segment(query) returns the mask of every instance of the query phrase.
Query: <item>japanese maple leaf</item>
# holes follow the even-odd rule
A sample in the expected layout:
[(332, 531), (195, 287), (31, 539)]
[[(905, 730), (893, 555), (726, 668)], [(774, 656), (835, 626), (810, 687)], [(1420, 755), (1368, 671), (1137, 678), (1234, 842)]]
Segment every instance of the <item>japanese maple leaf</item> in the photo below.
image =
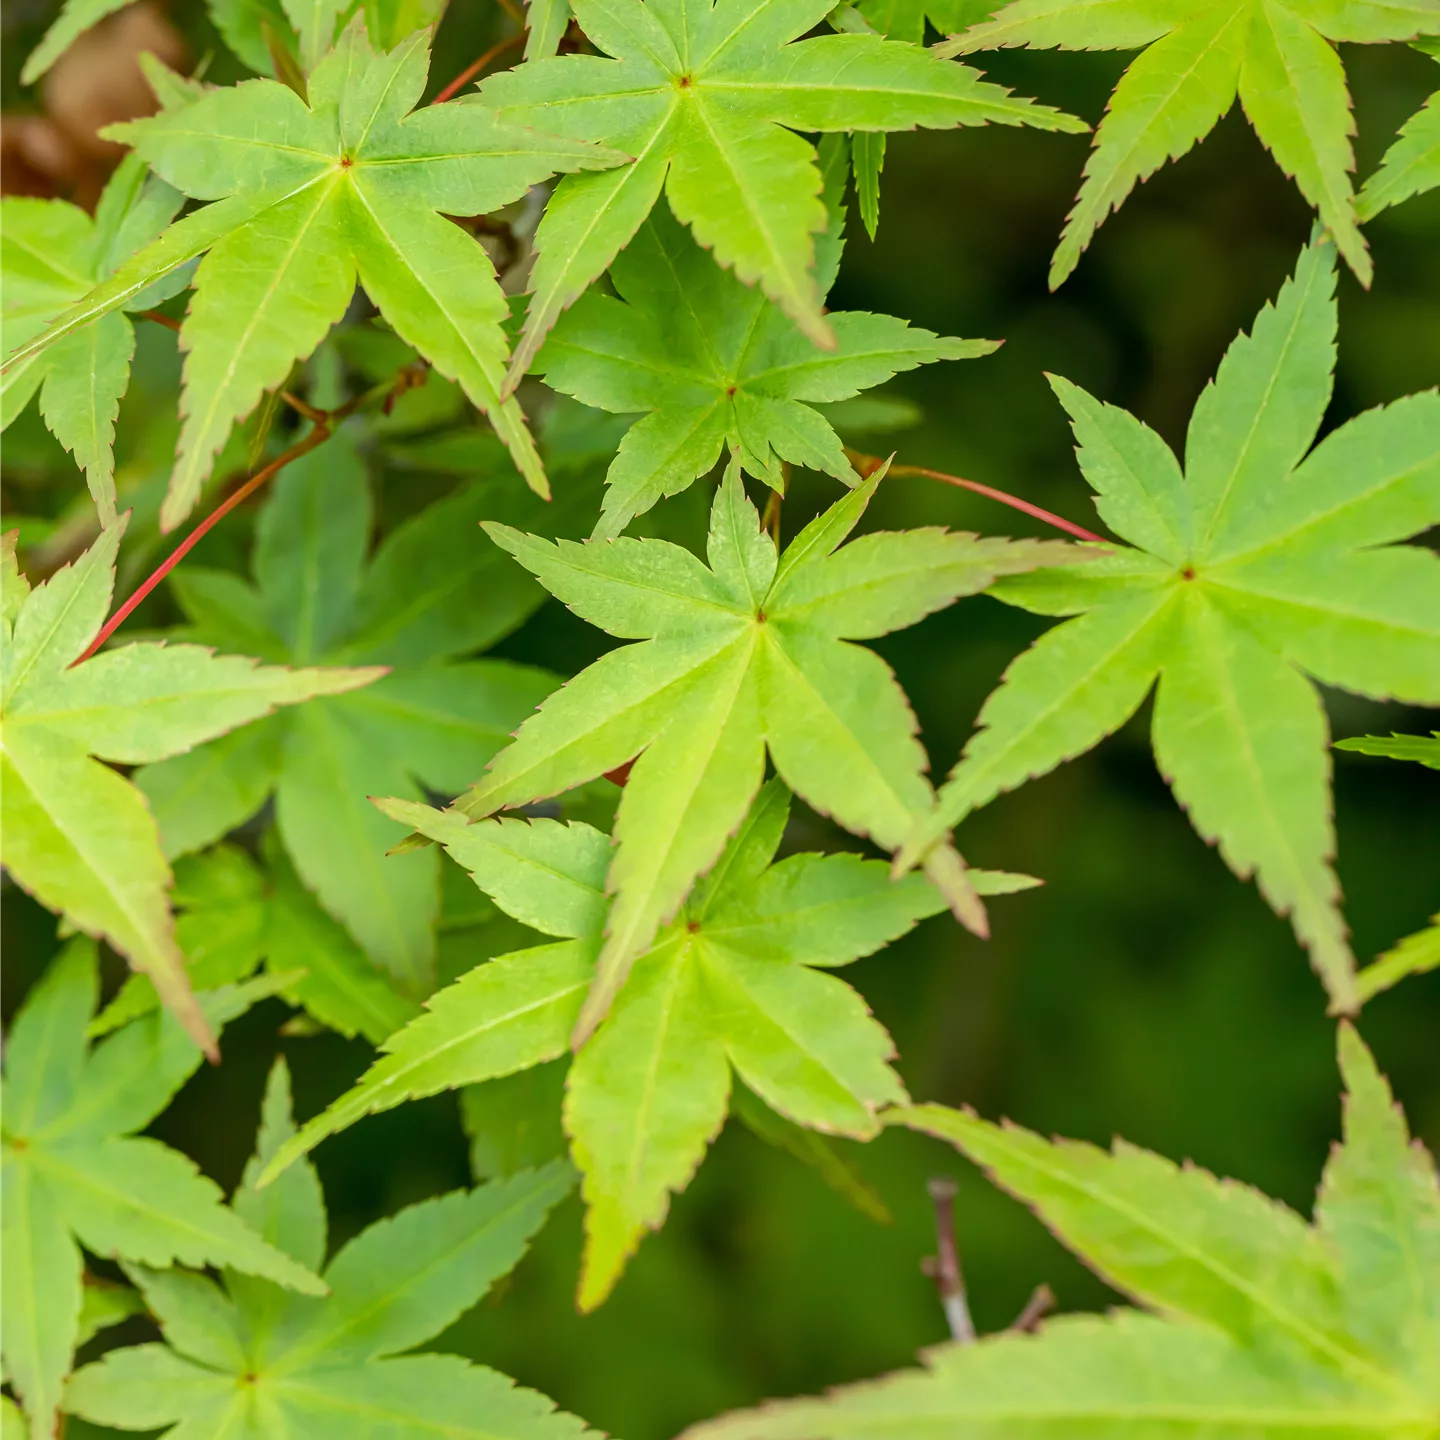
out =
[[(52, 1436), (62, 1383), (81, 1333), (83, 1247), (94, 1255), (162, 1266), (175, 1262), (222, 1265), (314, 1294), (325, 1290), (306, 1263), (277, 1248), (224, 1206), (222, 1194), (187, 1158), (153, 1139), (137, 1135), (161, 1112), (201, 1062), (202, 1052), (171, 1015), (158, 1010), (90, 1047), (86, 1029), (98, 999), (99, 977), (95, 943), (84, 937), (73, 940), (26, 996), (6, 1038), (3, 1130), (3, 1206), (0, 1211), (0, 1280), (7, 1319), (3, 1342), (6, 1371), (26, 1409), (34, 1440)], [(274, 987), (266, 983), (215, 991), (199, 997), (209, 1024), (220, 1027)]]
[[(560, 793), (634, 760), (616, 816), (617, 849), (607, 883), (616, 894), (595, 985), (576, 1030), (578, 1044), (606, 1012), (633, 962), (676, 911), (697, 876), (709, 869), (748, 810), (763, 778), (766, 752), (790, 788), (848, 829), (895, 848), (934, 803), (912, 714), (892, 671), (875, 653), (850, 643), (904, 627), (1005, 575), (1064, 561), (1078, 551), (1064, 542), (1012, 541), (932, 528), (868, 535), (841, 549), (874, 494), (880, 471), (806, 526), (780, 556), (743, 489), (738, 461), (732, 461), (713, 504), (706, 566), (688, 551), (658, 539), (551, 543), (493, 523), (486, 531), (582, 618), (636, 644), (611, 651), (547, 699), (457, 806), (474, 818)], [(925, 857), (929, 873), (966, 925), (984, 934), (984, 910), (970, 889), (957, 853), (941, 848)]]
[[(147, 173), (144, 164), (131, 155), (116, 170), (99, 201), (94, 218), (68, 201), (11, 196), (0, 202), (0, 307), (1, 351), (6, 353), (30, 339), (167, 226), (185, 200), (177, 190)], [(8, 427), (38, 390), (40, 411), (47, 425), (84, 472), (103, 527), (116, 519), (113, 442), (118, 405), (127, 387), (135, 342), (131, 321), (118, 309), (6, 372), (0, 380), (0, 431)], [(165, 298), (165, 282), (132, 298), (125, 309), (145, 309)], [(184, 281), (177, 274), (170, 282), (177, 289)]]
[(130, 765), (179, 754), (282, 707), (361, 686), (383, 673), (378, 668), (282, 669), (188, 644), (140, 643), (122, 646), (77, 663), (105, 619), (124, 517), (81, 557), (32, 591), (16, 568), (12, 535), (4, 555), (4, 671), (0, 699), (0, 854), (15, 882), (79, 930), (105, 939), (150, 979), (204, 1048), (214, 1046), (189, 989), (167, 896), (171, 878), (154, 817), (139, 789), (101, 760)]
[[(1367, 180), (1356, 201), (1356, 211), (1360, 221), (1367, 221), (1386, 208), (1440, 186), (1440, 90), (1401, 127), (1398, 137), (1386, 152), (1377, 171)], [(1418, 45), (1440, 62), (1440, 40)]]
[[(586, 1246), (578, 1303), (589, 1310), (605, 1299), (646, 1229), (663, 1225), (671, 1193), (686, 1186), (729, 1111), (732, 1068), (767, 1106), (796, 1124), (861, 1140), (878, 1133), (877, 1106), (904, 1099), (904, 1086), (889, 1064), (894, 1046), (857, 993), (826, 971), (873, 952), (946, 906), (938, 892), (918, 875), (892, 884), (883, 863), (848, 855), (796, 855), (772, 865), (789, 814), (790, 794), (773, 779), (763, 789), (717, 865), (636, 964), (612, 1010), (567, 1072), (564, 1119), (587, 1205)], [(596, 968), (609, 901), (604, 888), (612, 851), (607, 836), (583, 824), (489, 820), (470, 825), (460, 813), (387, 800), (385, 811), (442, 844), (507, 914), (559, 940), (489, 960), (431, 998), (427, 1013), (384, 1043), (385, 1056), (276, 1158), (272, 1174), (331, 1133), (413, 1097), (513, 1074), (563, 1055)], [(973, 882), (983, 894), (1007, 893), (1035, 883), (1027, 877), (976, 871)]]
[[(578, 1440), (588, 1433), (583, 1423), (492, 1370), (444, 1353), (405, 1354), (444, 1330), (514, 1267), (551, 1210), (573, 1186), (573, 1171), (562, 1162), (508, 1180), (414, 1204), (366, 1229), (340, 1249), (323, 1270), (329, 1294), (316, 1299), (291, 1295), (267, 1281), (227, 1274), (220, 1283), (199, 1273), (128, 1266), (161, 1328), (164, 1341), (110, 1350), (103, 1359), (76, 1372), (64, 1393), (67, 1412), (119, 1429), (266, 1440), (417, 1440), (442, 1435), (459, 1440)], [(254, 1190), (256, 1172), (292, 1132), (288, 1071), (279, 1059), (268, 1083), (258, 1147), (235, 1199), (235, 1209), (276, 1247), (317, 1270), (325, 1256), (327, 1217), (318, 1178), (308, 1163), (297, 1166), (268, 1191)]]
[(1351, 102), (1336, 42), (1378, 43), (1440, 33), (1440, 0), (1016, 0), (985, 22), (936, 47), (939, 54), (954, 55), (1010, 46), (1132, 50), (1146, 48), (1125, 70), (1099, 128), (1075, 207), (1069, 217), (1049, 275), (1052, 288), (1067, 278), (1104, 217), (1122, 203), (1134, 185), (1205, 137), (1238, 96), (1259, 138), (1313, 206), (1362, 284), (1369, 285), (1373, 266), (1357, 222), (1350, 173), (1353, 169)]
[(963, 815), (1094, 745), (1133, 714), (1158, 678), (1152, 738), (1158, 764), (1196, 828), (1242, 878), (1254, 874), (1271, 907), (1290, 917), (1338, 1011), (1355, 1005), (1354, 968), (1334, 877), (1327, 720), (1313, 680), (1381, 699), (1440, 705), (1440, 556), (1425, 548), (1391, 545), (1440, 522), (1440, 393), (1426, 392), (1362, 414), (1309, 450), (1331, 397), (1335, 334), (1334, 249), (1318, 242), (1307, 249), (1279, 297), (1231, 347), (1194, 409), (1187, 438), (1185, 472), (1161, 437), (1123, 411), (1099, 403), (1066, 380), (1051, 381), (1072, 419), (1081, 467), (1102, 517), (1129, 545), (1089, 567), (999, 585), (996, 597), (1039, 613), (1072, 616), (1015, 661), (980, 713), (978, 728), (941, 793), (938, 811), (902, 849), (902, 868)]
[(663, 0), (576, 0), (575, 15), (588, 38), (607, 55), (569, 55), (531, 63), (485, 80), (479, 93), (507, 122), (532, 123), (579, 140), (602, 141), (636, 157), (635, 164), (607, 175), (567, 179), (559, 183), (538, 229), (530, 311), (506, 384), (513, 389), (558, 317), (613, 260), (665, 190), (674, 213), (715, 256), (747, 283), (758, 282), (815, 342), (829, 349), (835, 342), (813, 271), (813, 234), (827, 224), (813, 145), (793, 132), (948, 128), (990, 121), (1072, 131), (1086, 128), (1071, 116), (1013, 97), (966, 68), (943, 63), (930, 51), (871, 35), (837, 34), (799, 40), (834, 8), (823, 0)]
[[(305, 1009), (313, 1020), (350, 1038), (360, 1033), (376, 1044), (407, 1022), (418, 1010), (368, 958), (344, 928), (326, 913), (296, 875), (272, 831), (266, 834), (264, 869), (240, 847), (228, 844), (176, 860), (172, 899), (176, 909), (175, 933), (193, 989), (206, 990), (248, 979), (262, 964), (279, 982), (279, 995)], [(102, 1034), (154, 1009), (158, 1000), (153, 985), (143, 975), (132, 975), (91, 1025), (90, 1034)]]
[(551, 673), (504, 660), (461, 658), (494, 643), (519, 625), (546, 597), (477, 530), (481, 517), (562, 525), (576, 516), (580, 487), (550, 507), (503, 478), (464, 487), (398, 526), (369, 557), (373, 516), (368, 475), (353, 434), (344, 431), (279, 475), (259, 521), (252, 561), (254, 585), (233, 574), (183, 566), (172, 578), (173, 590), (194, 626), (181, 634), (220, 644), (242, 643), (267, 659), (297, 663), (388, 665), (389, 673), (363, 693), (326, 699), (164, 764), (145, 767), (135, 777), (155, 811), (169, 856), (200, 850), (250, 818), (274, 794), (279, 835), (301, 878), (404, 993), (417, 1000), (432, 989), (440, 868), (434, 851), (385, 860), (395, 829), (366, 801), (369, 794), (421, 797), (425, 787), (451, 795), (463, 790), (557, 681)]
[(286, 84), (264, 78), (206, 92), (192, 102), (105, 132), (132, 146), (151, 168), (186, 195), (212, 203), (182, 219), (9, 359), (13, 365), (114, 309), (185, 261), (208, 251), (193, 278), (195, 294), (179, 337), (186, 356), (177, 464), (162, 512), (162, 527), (171, 529), (189, 513), (231, 428), (287, 377), (294, 362), (312, 352), (351, 304), (357, 279), (388, 323), (485, 412), (532, 488), (548, 494), (543, 467), (518, 403), (498, 399), (507, 346), (501, 325), (509, 310), (488, 257), (478, 242), (443, 217), (482, 214), (509, 202), (555, 171), (612, 165), (626, 158), (619, 153), (502, 123), (472, 99), (412, 112), (428, 74), (428, 32), (419, 32), (389, 53), (375, 54), (358, 18), (308, 77), (308, 104)]
[[(595, 538), (614, 538), (636, 516), (712, 469), (726, 446), (739, 455), (742, 468), (783, 493), (782, 461), (820, 470), (852, 486), (859, 480), (829, 422), (809, 404), (841, 401), (923, 363), (988, 354), (997, 343), (942, 338), (894, 317), (855, 312), (829, 313), (837, 347), (820, 352), (764, 294), (719, 268), (662, 206), (658, 206), (611, 267), (609, 277), (619, 298), (591, 291), (560, 320), (533, 367), (553, 387), (595, 407), (618, 413), (649, 412), (626, 433), (607, 475), (608, 486)], [(826, 169), (832, 222), (818, 246), (818, 282), (822, 293), (829, 289), (839, 265), (843, 216), (840, 200), (848, 175), (843, 137), (833, 137)]]
[(1434, 1434), (1440, 1394), (1440, 1188), (1431, 1156), (1408, 1136), (1404, 1118), (1359, 1036), (1343, 1025), (1338, 1045), (1346, 1089), (1343, 1142), (1330, 1153), (1311, 1223), (1255, 1190), (1117, 1141), (1111, 1152), (1073, 1141), (1056, 1141), (930, 1104), (891, 1112), (887, 1120), (946, 1139), (1035, 1212), (1099, 1276), (1144, 1308), (1046, 1320), (1034, 1334), (1000, 1333), (967, 1345), (938, 1346), (925, 1355), (926, 1368), (835, 1391), (824, 1399), (779, 1402), (693, 1427), (685, 1440), (886, 1440), (936, 1433), (993, 1437), (1166, 1437), (1415, 1436)]

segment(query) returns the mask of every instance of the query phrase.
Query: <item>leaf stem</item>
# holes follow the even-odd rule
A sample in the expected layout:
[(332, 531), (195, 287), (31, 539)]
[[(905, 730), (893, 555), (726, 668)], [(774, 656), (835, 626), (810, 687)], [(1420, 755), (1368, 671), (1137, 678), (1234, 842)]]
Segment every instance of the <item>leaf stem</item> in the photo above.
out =
[(165, 315), (158, 310), (150, 309), (137, 312), (137, 318), (144, 319), (163, 326), (177, 333), (182, 330), (182, 322)]
[(91, 658), (196, 544), (222, 519), (257, 491), (278, 472), (331, 438), (338, 424), (372, 401), (403, 391), (421, 383), (428, 371), (407, 364), (393, 377), (377, 385), (332, 411), (317, 410), (287, 393), (282, 397), (313, 422), (313, 430), (273, 461), (250, 477), (198, 524), (191, 532), (124, 602), (101, 628), (87, 648), (72, 664), (72, 668)]
[(953, 1339), (961, 1344), (975, 1342), (976, 1333), (968, 1305), (955, 1235), (953, 1206), (958, 1187), (953, 1180), (935, 1178), (926, 1183), (935, 1209), (937, 1236), (937, 1255), (929, 1258), (923, 1268), (935, 1282)]
[(496, 59), (510, 49), (523, 44), (528, 36), (528, 28), (522, 30), (491, 47), (440, 91), (432, 103), (437, 105), (449, 101), (460, 90)]
[(1055, 1309), (1057, 1302), (1055, 1294), (1049, 1285), (1043, 1283), (1035, 1288), (1025, 1306), (1009, 1328), (1013, 1331), (1023, 1333), (1034, 1333), (1046, 1315)]
[[(1108, 544), (1105, 538), (1032, 503), (985, 484), (921, 466), (894, 464), (889, 469), (889, 474), (925, 477), (968, 490), (999, 502), (1051, 525), (1081, 540), (1095, 543)], [(883, 463), (880, 458), (846, 448), (846, 454), (864, 479)]]

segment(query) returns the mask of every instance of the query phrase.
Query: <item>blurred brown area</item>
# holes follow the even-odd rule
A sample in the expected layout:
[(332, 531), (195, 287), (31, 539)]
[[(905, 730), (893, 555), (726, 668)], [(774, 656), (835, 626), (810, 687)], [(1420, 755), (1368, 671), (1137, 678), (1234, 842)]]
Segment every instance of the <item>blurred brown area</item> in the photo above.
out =
[(160, 6), (145, 0), (109, 16), (79, 38), (45, 76), (39, 88), (40, 113), (7, 113), (0, 117), (0, 194), (65, 198), (91, 210), (124, 149), (101, 138), (98, 132), (111, 124), (152, 114), (158, 107), (139, 67), (139, 55), (149, 51), (173, 68), (182, 69), (188, 61), (187, 46)]

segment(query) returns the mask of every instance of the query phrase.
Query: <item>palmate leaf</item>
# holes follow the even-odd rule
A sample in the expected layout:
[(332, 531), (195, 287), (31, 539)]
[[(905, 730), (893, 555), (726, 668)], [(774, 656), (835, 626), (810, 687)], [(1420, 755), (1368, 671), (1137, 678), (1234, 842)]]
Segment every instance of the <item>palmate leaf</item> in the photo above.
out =
[[(797, 1125), (864, 1140), (878, 1131), (877, 1106), (903, 1098), (903, 1086), (888, 1065), (892, 1044), (855, 992), (824, 972), (871, 953), (945, 907), (939, 892), (918, 876), (893, 885), (882, 863), (847, 855), (797, 855), (772, 865), (789, 812), (789, 795), (777, 780), (767, 783), (715, 868), (640, 958), (607, 1018), (570, 1067), (565, 1084), (564, 1124), (584, 1180), (587, 1243), (578, 1301), (587, 1310), (604, 1300), (645, 1231), (662, 1225), (671, 1193), (685, 1187), (729, 1111), (731, 1068), (765, 1104)], [(414, 1097), (515, 1074), (563, 1056), (596, 969), (609, 902), (603, 890), (612, 850), (605, 835), (585, 825), (493, 819), (471, 824), (455, 810), (440, 812), (409, 802), (385, 801), (385, 810), (444, 846), (504, 912), (557, 940), (482, 963), (430, 1000), (427, 1013), (383, 1044), (384, 1055), (360, 1081), (277, 1155), (271, 1175), (339, 1129)], [(1035, 883), (1026, 877), (978, 872), (972, 878), (981, 894), (1007, 893)]]
[(367, 795), (459, 793), (558, 681), (549, 672), (507, 661), (463, 658), (505, 637), (544, 600), (544, 592), (479, 533), (484, 518), (563, 527), (586, 520), (594, 492), (576, 485), (551, 507), (503, 478), (464, 486), (394, 529), (367, 561), (373, 519), (368, 477), (353, 434), (344, 429), (325, 446), (282, 471), (260, 518), (253, 558), (254, 585), (232, 574), (182, 567), (173, 578), (175, 593), (194, 626), (184, 634), (219, 644), (241, 639), (265, 657), (300, 664), (388, 664), (390, 672), (363, 693), (325, 700), (138, 773), (135, 780), (151, 802), (170, 856), (205, 847), (248, 819), (274, 794), (279, 834), (299, 878), (412, 1001), (433, 989), (440, 861), (432, 850), (386, 860), (396, 829), (368, 803)]
[(1015, 0), (988, 20), (936, 48), (939, 54), (956, 55), (1009, 46), (1058, 47), (1069, 49), (1144, 49), (1125, 72), (1110, 102), (1049, 274), (1052, 289), (1069, 275), (1098, 227), (1139, 182), (1204, 138), (1238, 97), (1259, 138), (1313, 206), (1361, 283), (1368, 285), (1374, 268), (1358, 225), (1350, 174), (1354, 167), (1349, 93), (1336, 42), (1378, 43), (1440, 33), (1440, 0), (1096, 0)]
[[(179, 859), (175, 866), (176, 935), (193, 989), (203, 990), (247, 979), (263, 964), (279, 984), (279, 993), (326, 1027), (348, 1037), (363, 1035), (375, 1044), (405, 1024), (418, 1010), (368, 958), (342, 926), (329, 916), (299, 880), (271, 830), (266, 838), (266, 867), (263, 871), (246, 852), (231, 844)], [(90, 1028), (92, 1034), (104, 1033), (155, 1008), (158, 1002), (154, 987), (145, 976), (131, 976)]]
[(1341, 1027), (1340, 1056), (1347, 1092), (1344, 1139), (1327, 1164), (1313, 1225), (1255, 1191), (1120, 1143), (1109, 1153), (930, 1105), (896, 1110), (886, 1119), (948, 1140), (1036, 1211), (1061, 1240), (1110, 1282), (1152, 1312), (1066, 1317), (1045, 1323), (1035, 1335), (1001, 1334), (964, 1346), (941, 1346), (925, 1356), (927, 1368), (834, 1392), (825, 1399), (781, 1402), (695, 1426), (686, 1440), (902, 1440), (939, 1433), (996, 1440), (1103, 1435), (1131, 1440), (1282, 1440), (1319, 1435), (1396, 1439), (1434, 1434), (1440, 1392), (1440, 1190), (1431, 1158), (1409, 1135), (1385, 1082), (1354, 1031)]
[[(443, 1331), (516, 1264), (531, 1238), (574, 1183), (569, 1166), (558, 1163), (468, 1192), (462, 1190), (414, 1205), (372, 1226), (343, 1247), (323, 1270), (329, 1295), (316, 1299), (291, 1295), (265, 1280), (227, 1273), (221, 1285), (203, 1275), (133, 1266), (131, 1272), (161, 1326), (164, 1342), (111, 1350), (102, 1361), (76, 1371), (65, 1391), (65, 1409), (97, 1423), (132, 1430), (176, 1429), (175, 1436), (224, 1436), (242, 1440), (481, 1440), (576, 1440), (588, 1433), (582, 1423), (493, 1371), (446, 1354), (403, 1355)], [(318, 1179), (308, 1163), (294, 1167), (274, 1187), (256, 1191), (255, 1174), (292, 1132), (288, 1072), (278, 1060), (267, 1088), (259, 1145), (235, 1201), (236, 1209), (275, 1246), (317, 1269), (325, 1256), (327, 1220)]]
[[(614, 635), (643, 642), (610, 652), (549, 698), (456, 807), (472, 819), (561, 793), (635, 760), (619, 805), (608, 888), (616, 893), (595, 984), (577, 1026), (578, 1044), (604, 1016), (634, 961), (676, 911), (696, 877), (708, 870), (743, 819), (762, 781), (767, 750), (784, 782), (815, 808), (886, 848), (896, 848), (934, 803), (912, 714), (891, 670), (875, 653), (850, 643), (901, 629), (1006, 575), (1067, 561), (1078, 550), (1062, 542), (1016, 541), (929, 529), (868, 535), (841, 549), (880, 482), (879, 471), (810, 523), (778, 557), (732, 459), (712, 506), (707, 567), (683, 548), (656, 539), (550, 543), (489, 523), (486, 531), (576, 613)], [(926, 868), (963, 922), (984, 934), (984, 912), (953, 849), (929, 853)]]
[[(1357, 216), (1363, 223), (1381, 211), (1440, 185), (1440, 92), (1436, 92), (1402, 127), (1396, 140), (1386, 152), (1377, 171), (1367, 180), (1356, 201)], [(1440, 62), (1440, 42), (1432, 42), (1425, 50)]]
[(428, 32), (417, 33), (388, 53), (373, 52), (358, 18), (308, 78), (309, 105), (284, 83), (261, 79), (207, 92), (192, 103), (105, 132), (126, 143), (181, 193), (213, 203), (183, 219), (10, 357), (15, 365), (99, 319), (187, 260), (208, 250), (193, 279), (195, 294), (180, 336), (186, 357), (178, 458), (160, 519), (168, 530), (188, 515), (231, 430), (315, 348), (348, 308), (358, 281), (391, 326), (484, 411), (533, 489), (548, 494), (543, 467), (518, 402), (498, 398), (507, 345), (500, 325), (509, 311), (484, 248), (442, 216), (483, 214), (519, 197), (555, 171), (613, 165), (626, 158), (617, 152), (501, 123), (481, 104), (463, 100), (414, 112), (428, 74)]
[(601, 141), (636, 157), (634, 164), (604, 176), (570, 178), (559, 183), (537, 231), (531, 305), (506, 384), (513, 389), (558, 317), (613, 261), (665, 190), (673, 213), (746, 284), (758, 282), (813, 341), (829, 349), (835, 342), (813, 271), (813, 235), (827, 223), (813, 146), (793, 132), (882, 131), (996, 122), (1078, 131), (1081, 121), (1013, 97), (966, 68), (942, 63), (929, 51), (870, 35), (834, 34), (799, 40), (833, 8), (826, 0), (664, 0), (574, 0), (580, 28), (605, 55), (569, 55), (527, 64), (483, 81), (481, 95), (507, 123), (535, 124), (578, 140)]
[[(188, 644), (140, 643), (118, 647), (75, 665), (104, 620), (110, 601), (123, 518), (78, 559), (26, 596), (24, 580), (7, 565), (4, 671), (0, 697), (0, 841), (5, 865), (16, 882), (77, 929), (104, 938), (150, 979), (203, 1047), (214, 1046), (190, 992), (167, 896), (171, 878), (154, 817), (137, 787), (101, 761), (135, 765), (177, 755), (282, 707), (366, 685), (384, 672), (376, 668), (284, 669)], [(18, 601), (11, 629), (11, 597)]]
[[(659, 204), (609, 270), (618, 298), (591, 292), (560, 319), (533, 367), (553, 387), (595, 407), (618, 413), (646, 412), (626, 434), (608, 473), (606, 495), (594, 538), (614, 538), (636, 516), (712, 469), (725, 448), (739, 455), (741, 468), (783, 492), (785, 462), (823, 471), (851, 486), (859, 481), (830, 423), (807, 402), (837, 402), (923, 363), (984, 355), (997, 343), (943, 338), (893, 317), (855, 312), (829, 313), (836, 349), (819, 352), (778, 307), (716, 265), (663, 206)], [(839, 265), (847, 164), (843, 137), (828, 137), (823, 150), (831, 224), (816, 248), (820, 290), (828, 290)]]
[(1158, 764), (1194, 825), (1242, 878), (1253, 874), (1271, 907), (1289, 916), (1339, 1012), (1356, 1005), (1354, 966), (1330, 860), (1333, 853), (1327, 722), (1313, 681), (1414, 704), (1440, 705), (1440, 557), (1423, 548), (1393, 545), (1440, 522), (1440, 394), (1429, 391), (1362, 414), (1307, 454), (1330, 399), (1336, 321), (1333, 248), (1318, 242), (1305, 251), (1278, 299), (1230, 349), (1194, 409), (1187, 438), (1185, 474), (1162, 438), (1125, 412), (1099, 403), (1066, 380), (1052, 381), (1076, 431), (1079, 463), (1105, 522), (1128, 543), (1089, 567), (1005, 582), (993, 591), (1000, 599), (1045, 614), (1071, 616), (1015, 661), (980, 713), (977, 730), (942, 790), (937, 813), (905, 844), (901, 869), (967, 813), (1094, 745), (1125, 722), (1159, 679), (1152, 736)]
[[(178, 1261), (192, 1265), (221, 1264), (314, 1294), (324, 1290), (305, 1261), (283, 1253), (224, 1206), (219, 1189), (178, 1152), (137, 1134), (164, 1108), (201, 1062), (201, 1051), (170, 1014), (158, 1010), (90, 1048), (85, 1033), (99, 993), (95, 942), (74, 939), (27, 996), (10, 1030), (6, 1045), (3, 1138), (4, 1199), (1, 1226), (5, 1370), (27, 1411), (34, 1440), (50, 1436), (63, 1380), (82, 1331), (82, 1246), (93, 1254), (162, 1266)], [(226, 987), (199, 997), (208, 1024), (218, 1029), (274, 987)]]
[[(93, 218), (69, 202), (10, 196), (0, 202), (0, 333), (0, 353), (8, 353), (40, 331), (170, 223), (185, 197), (157, 177), (149, 176), (139, 157), (127, 156), (111, 177)], [(116, 519), (113, 443), (118, 405), (127, 387), (135, 342), (132, 323), (121, 310), (68, 337), (0, 377), (0, 431), (9, 426), (37, 391), (44, 421), (84, 473), (104, 527)], [(164, 285), (133, 298), (126, 309), (144, 309), (167, 297)]]

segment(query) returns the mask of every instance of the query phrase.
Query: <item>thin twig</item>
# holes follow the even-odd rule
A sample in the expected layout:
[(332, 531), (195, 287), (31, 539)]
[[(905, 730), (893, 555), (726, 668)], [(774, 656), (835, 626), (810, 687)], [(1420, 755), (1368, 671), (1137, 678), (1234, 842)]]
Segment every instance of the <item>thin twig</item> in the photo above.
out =
[(1057, 1302), (1056, 1297), (1048, 1284), (1043, 1283), (1036, 1287), (1023, 1309), (1009, 1328), (1013, 1331), (1024, 1333), (1034, 1333), (1043, 1318), (1055, 1309)]
[[(895, 464), (888, 471), (889, 476), (916, 476), (929, 478), (983, 495), (1049, 524), (1084, 541), (1108, 544), (1105, 538), (1032, 503), (985, 484), (924, 467)], [(845, 453), (862, 476), (867, 477), (884, 462), (879, 458), (848, 449)]]
[(137, 317), (163, 326), (177, 333), (182, 330), (182, 322), (165, 315), (157, 310), (151, 309), (137, 312)]
[(448, 101), (498, 57), (516, 46), (523, 45), (528, 35), (528, 30), (522, 30), (491, 47), (440, 91), (432, 103), (438, 105)]
[(283, 397), (315, 422), (311, 432), (242, 484), (196, 526), (193, 530), (128, 598), (102, 627), (87, 648), (71, 665), (78, 665), (92, 657), (130, 615), (214, 526), (284, 468), (322, 444), (332, 436), (339, 423), (372, 401), (423, 383), (427, 371), (408, 364), (392, 378), (375, 386), (333, 411), (316, 410), (288, 394)]
[(927, 1182), (927, 1189), (934, 1205), (937, 1231), (937, 1253), (924, 1268), (935, 1282), (953, 1340), (962, 1343), (971, 1343), (977, 1338), (968, 1306), (955, 1235), (953, 1207), (958, 1188), (952, 1180), (936, 1178)]
[(85, 651), (72, 664), (77, 665), (91, 658), (123, 622), (172, 570), (205, 534), (281, 469), (320, 445), (334, 432), (326, 425), (317, 425), (306, 437), (244, 483), (202, 521), (195, 528), (119, 608), (100, 630)]

